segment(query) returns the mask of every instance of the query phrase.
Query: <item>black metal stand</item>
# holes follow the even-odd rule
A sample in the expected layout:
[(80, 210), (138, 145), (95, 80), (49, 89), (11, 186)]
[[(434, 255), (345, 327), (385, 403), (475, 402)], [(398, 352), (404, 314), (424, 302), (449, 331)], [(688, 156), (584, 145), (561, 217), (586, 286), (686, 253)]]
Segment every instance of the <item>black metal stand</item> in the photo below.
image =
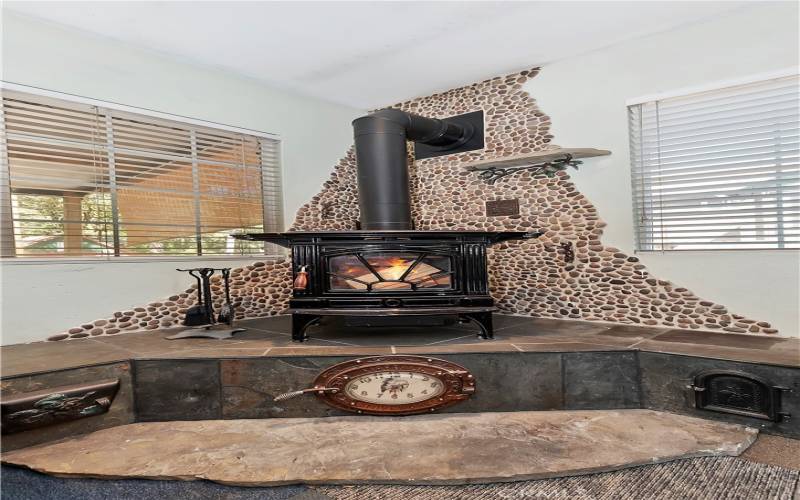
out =
[[(234, 334), (244, 331), (247, 329), (233, 327), (235, 311), (230, 301), (229, 282), (229, 274), (230, 268), (195, 268), (193, 269), (176, 269), (179, 271), (188, 272), (198, 280), (198, 305), (194, 309), (202, 310), (201, 317), (196, 319), (201, 323), (190, 323), (184, 318), (184, 325), (190, 328), (164, 338), (174, 340), (188, 338), (200, 338), (223, 339), (232, 338)], [(226, 322), (221, 322), (215, 317), (210, 280), (215, 271), (221, 271), (225, 280), (225, 291), (226, 297), (224, 309), (226, 313), (219, 316), (225, 318)], [(194, 273), (200, 273), (199, 277)]]
[(244, 328), (219, 328), (220, 325), (210, 325), (212, 326), (196, 327), (191, 328), (165, 338), (169, 340), (173, 340), (187, 338), (200, 338), (223, 339), (232, 338), (235, 333), (238, 333), (247, 330)]

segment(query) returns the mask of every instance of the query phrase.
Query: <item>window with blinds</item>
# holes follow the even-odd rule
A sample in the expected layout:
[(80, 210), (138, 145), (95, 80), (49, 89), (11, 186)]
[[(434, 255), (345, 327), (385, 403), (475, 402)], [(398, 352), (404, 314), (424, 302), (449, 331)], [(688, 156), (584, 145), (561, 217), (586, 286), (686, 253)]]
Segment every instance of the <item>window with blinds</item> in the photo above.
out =
[(636, 104), (629, 107), (629, 120), (634, 210), (638, 250), (646, 251), (725, 249), (767, 249), (800, 248), (800, 177), (798, 76), (792, 76), (684, 96)]
[(228, 236), (235, 232), (281, 231), (282, 211), (279, 140), (184, 123), (4, 90), (2, 102), (3, 171), (0, 180), (3, 256), (29, 257), (66, 256), (164, 256), (264, 254), (263, 243), (236, 240)]

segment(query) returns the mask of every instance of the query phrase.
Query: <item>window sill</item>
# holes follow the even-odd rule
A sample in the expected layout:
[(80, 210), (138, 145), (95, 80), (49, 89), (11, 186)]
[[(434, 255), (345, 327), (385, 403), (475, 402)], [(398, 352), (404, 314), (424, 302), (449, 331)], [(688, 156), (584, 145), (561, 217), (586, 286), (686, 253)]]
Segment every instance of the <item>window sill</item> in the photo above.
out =
[(140, 264), (154, 262), (174, 262), (179, 263), (216, 261), (249, 260), (256, 261), (268, 259), (285, 258), (285, 255), (277, 254), (249, 254), (247, 255), (225, 256), (189, 256), (117, 257), (92, 257), (58, 258), (12, 257), (0, 258), (0, 265), (4, 266), (29, 265), (85, 264), (100, 264), (131, 263)]
[(725, 249), (697, 249), (675, 250), (635, 250), (634, 255), (645, 254), (671, 254), (676, 255), (685, 254), (700, 253), (721, 252), (725, 253), (732, 252), (756, 252), (760, 253), (765, 252), (800, 252), (800, 248), (763, 248), (759, 249), (735, 248), (729, 248)]

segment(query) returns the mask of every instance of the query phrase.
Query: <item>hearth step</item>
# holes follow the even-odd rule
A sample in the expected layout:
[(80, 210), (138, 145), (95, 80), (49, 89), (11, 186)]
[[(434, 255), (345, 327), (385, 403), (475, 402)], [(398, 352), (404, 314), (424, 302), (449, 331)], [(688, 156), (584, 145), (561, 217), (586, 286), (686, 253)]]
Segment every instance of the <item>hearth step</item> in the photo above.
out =
[(412, 417), (351, 417), (153, 422), (119, 426), (61, 442), (9, 452), (3, 456), (3, 463), (13, 464), (56, 475), (97, 477), (101, 478), (200, 479), (247, 486), (293, 484), (346, 484), (369, 483), (404, 484), (455, 484), (499, 482), (587, 474), (689, 457), (739, 455), (756, 439), (757, 430), (738, 425), (708, 421), (680, 415), (639, 409), (625, 410), (521, 412), (425, 415)]

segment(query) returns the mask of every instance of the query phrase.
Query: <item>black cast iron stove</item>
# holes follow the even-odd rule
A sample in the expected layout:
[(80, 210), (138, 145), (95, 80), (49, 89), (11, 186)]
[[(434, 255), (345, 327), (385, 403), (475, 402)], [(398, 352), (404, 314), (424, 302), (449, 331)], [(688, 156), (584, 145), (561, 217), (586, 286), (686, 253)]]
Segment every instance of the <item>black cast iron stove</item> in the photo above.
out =
[(492, 313), (496, 309), (488, 289), (486, 250), (490, 245), (507, 240), (537, 238), (542, 232), (416, 231), (412, 228), (406, 147), (407, 139), (427, 146), (425, 157), (483, 148), (483, 140), (476, 141), (475, 134), (482, 131), (482, 114), (471, 113), (468, 120), (457, 117), (445, 120), (431, 119), (388, 108), (354, 121), (357, 164), (361, 231), (298, 231), (236, 235), (241, 239), (267, 241), (291, 248), (294, 287), (289, 311), (293, 317), (292, 336), (295, 341), (305, 341), (307, 328), (327, 316), (400, 318), (412, 316), (454, 316), (463, 321), (471, 321), (479, 325), (481, 338), (493, 338)]

